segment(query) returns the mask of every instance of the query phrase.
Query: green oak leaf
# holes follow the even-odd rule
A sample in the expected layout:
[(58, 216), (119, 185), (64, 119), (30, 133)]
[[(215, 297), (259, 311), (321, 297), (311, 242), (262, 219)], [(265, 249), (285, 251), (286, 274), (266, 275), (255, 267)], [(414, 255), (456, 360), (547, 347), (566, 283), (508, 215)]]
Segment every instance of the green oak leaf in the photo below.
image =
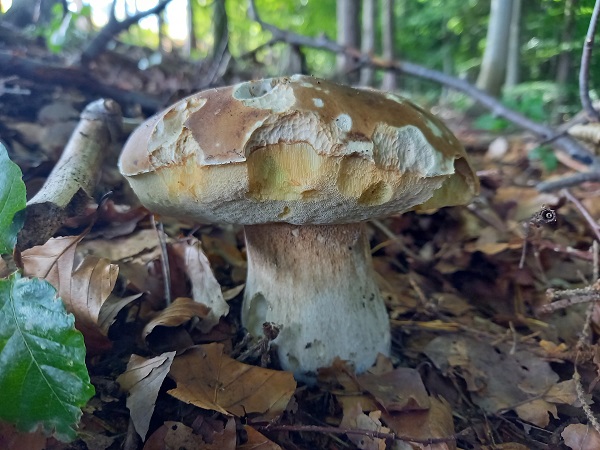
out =
[(23, 214), (16, 214), (26, 207), (26, 191), (20, 168), (9, 159), (7, 151), (4, 146), (0, 143), (0, 254), (12, 253), (14, 247), (16, 243), (17, 235), (23, 225), (24, 219)]
[(76, 438), (75, 428), (82, 414), (81, 409), (94, 394), (85, 363), (86, 352), (83, 337), (74, 327), (74, 316), (66, 311), (53, 286), (44, 280), (23, 278), (17, 272), (6, 279), (0, 279), (0, 419), (15, 424), (19, 429), (29, 432), (39, 428), (64, 442)]

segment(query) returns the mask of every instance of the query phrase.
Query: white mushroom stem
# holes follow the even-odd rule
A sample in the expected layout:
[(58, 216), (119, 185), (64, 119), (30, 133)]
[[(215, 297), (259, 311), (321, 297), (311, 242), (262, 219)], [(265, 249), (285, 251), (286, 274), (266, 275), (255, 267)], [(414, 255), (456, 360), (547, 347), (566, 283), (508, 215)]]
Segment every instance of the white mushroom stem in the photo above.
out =
[(280, 326), (280, 334), (275, 341), (282, 367), (293, 372), (298, 379), (310, 381), (318, 368), (329, 366), (336, 357), (352, 362), (358, 372), (368, 369), (374, 362), (378, 353), (390, 354), (390, 332), (387, 311), (375, 280), (370, 251), (363, 223), (338, 225), (305, 225), (275, 224), (245, 226), (248, 263), (248, 274), (242, 316), (243, 325), (255, 336), (261, 336), (263, 322), (272, 322)]

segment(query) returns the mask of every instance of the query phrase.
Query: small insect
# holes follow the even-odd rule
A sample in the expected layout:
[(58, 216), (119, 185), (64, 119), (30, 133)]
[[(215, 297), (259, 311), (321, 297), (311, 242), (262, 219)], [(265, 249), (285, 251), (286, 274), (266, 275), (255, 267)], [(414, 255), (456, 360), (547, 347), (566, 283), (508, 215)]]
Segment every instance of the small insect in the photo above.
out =
[(541, 210), (535, 213), (528, 222), (526, 226), (523, 247), (521, 257), (519, 264), (519, 269), (522, 269), (524, 266), (527, 246), (530, 239), (531, 231), (534, 228), (539, 228), (545, 225), (553, 224), (557, 221), (557, 217), (556, 210), (550, 208), (543, 204)]

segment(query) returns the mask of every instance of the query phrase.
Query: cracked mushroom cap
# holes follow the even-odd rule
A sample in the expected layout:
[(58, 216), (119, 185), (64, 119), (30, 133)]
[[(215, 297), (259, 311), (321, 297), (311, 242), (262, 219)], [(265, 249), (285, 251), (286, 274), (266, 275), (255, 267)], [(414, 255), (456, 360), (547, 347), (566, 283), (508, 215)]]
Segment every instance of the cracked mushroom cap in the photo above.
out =
[(202, 222), (249, 224), (280, 222), (295, 224), (319, 224), (350, 223), (412, 210), (427, 209), (468, 203), (478, 188), (478, 181), (458, 140), (437, 118), (407, 100), (392, 94), (353, 88), (307, 76), (294, 76), (245, 82), (232, 86), (208, 90), (183, 99), (145, 122), (131, 135), (120, 158), (120, 169), (143, 204), (152, 211), (166, 215), (189, 218)]

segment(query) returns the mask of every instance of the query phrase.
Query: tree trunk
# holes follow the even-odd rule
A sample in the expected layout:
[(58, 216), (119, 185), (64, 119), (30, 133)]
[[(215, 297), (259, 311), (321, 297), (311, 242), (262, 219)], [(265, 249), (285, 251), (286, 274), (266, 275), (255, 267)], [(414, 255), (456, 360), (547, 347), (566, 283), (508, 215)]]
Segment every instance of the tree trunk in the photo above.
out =
[(510, 24), (507, 60), (506, 77), (504, 87), (514, 87), (519, 83), (520, 75), (520, 45), (521, 10), (522, 0), (512, 0), (511, 20)]
[[(336, 11), (337, 21), (337, 43), (344, 46), (358, 48), (359, 44), (359, 29), (358, 22), (360, 6), (360, 0), (337, 0), (337, 7)], [(356, 74), (350, 74), (349, 72), (353, 71), (356, 63), (355, 59), (348, 55), (339, 55), (337, 58), (337, 71), (350, 82), (356, 82), (358, 78)]]
[(508, 44), (512, 12), (512, 0), (491, 0), (491, 7), (486, 41), (486, 45), (480, 71), (477, 81), (476, 86), (490, 94), (495, 96), (499, 96), (505, 79), (507, 62)]
[(197, 49), (196, 29), (194, 20), (195, 12), (197, 4), (197, 0), (187, 0), (186, 5), (187, 33), (188, 32), (187, 36), (184, 43), (184, 55), (189, 57), (193, 51)]
[[(563, 27), (561, 35), (561, 43), (565, 44), (569, 44), (573, 41), (574, 29), (574, 10), (578, 0), (566, 0), (564, 8), (564, 18)], [(570, 48), (563, 51), (559, 54), (558, 59), (556, 78), (556, 82), (560, 87), (567, 83), (569, 75), (572, 70), (571, 64), (572, 60), (572, 51)]]
[(228, 19), (225, 6), (225, 0), (214, 0), (213, 3), (214, 10), (213, 11), (213, 39), (214, 43), (211, 55), (211, 59), (215, 60), (217, 59), (221, 59), (228, 46)]
[[(362, 9), (362, 24), (361, 47), (362, 54), (374, 54), (375, 50), (375, 32), (376, 0), (363, 0)], [(365, 86), (373, 86), (374, 69), (370, 66), (366, 66), (361, 69), (360, 76), (360, 85)]]
[(25, 27), (31, 25), (41, 25), (49, 23), (52, 18), (52, 10), (55, 4), (59, 4), (63, 5), (63, 11), (66, 12), (67, 8), (66, 0), (13, 0), (12, 5), (4, 15), (0, 19), (18, 28)]
[[(382, 54), (383, 58), (390, 61), (395, 58), (394, 45), (395, 30), (394, 29), (394, 0), (382, 0), (381, 7), (381, 19), (382, 41)], [(386, 71), (383, 78), (381, 88), (386, 91), (392, 91), (396, 89), (397, 85), (395, 72), (391, 71)]]

